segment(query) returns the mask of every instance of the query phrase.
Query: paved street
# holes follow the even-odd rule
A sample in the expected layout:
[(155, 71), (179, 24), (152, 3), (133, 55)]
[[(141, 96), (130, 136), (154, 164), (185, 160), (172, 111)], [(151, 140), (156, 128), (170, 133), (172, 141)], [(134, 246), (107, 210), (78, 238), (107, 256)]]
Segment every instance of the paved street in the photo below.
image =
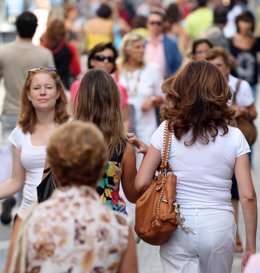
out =
[[(143, 268), (139, 271), (142, 273), (161, 273), (160, 265), (159, 260), (156, 256), (157, 250), (156, 248), (152, 248), (148, 249), (141, 244), (138, 247), (138, 255), (140, 259), (140, 266)], [(11, 230), (11, 226), (4, 226), (0, 224), (0, 273), (2, 273), (4, 269), (4, 266), (8, 248), (10, 232)], [(260, 180), (259, 182), (260, 174), (260, 137), (254, 147), (254, 160), (253, 162), (254, 166), (252, 172), (256, 191), (258, 195), (258, 199), (260, 200)], [(235, 256), (232, 273), (240, 273), (240, 267), (241, 259), (242, 255), (236, 254)], [(242, 216), (240, 209), (239, 227), (242, 238), (245, 244), (245, 233)], [(3, 97), (3, 89), (0, 85), (0, 111)], [(260, 134), (260, 117), (256, 121), (259, 131), (259, 136)], [(260, 236), (258, 233), (258, 246), (257, 250), (260, 251)], [(257, 108), (260, 116), (260, 98), (257, 104)], [(258, 220), (260, 215), (259, 212), (260, 208), (258, 204)], [(221, 273), (220, 271), (215, 273)], [(1, 167), (1, 161), (0, 164)]]

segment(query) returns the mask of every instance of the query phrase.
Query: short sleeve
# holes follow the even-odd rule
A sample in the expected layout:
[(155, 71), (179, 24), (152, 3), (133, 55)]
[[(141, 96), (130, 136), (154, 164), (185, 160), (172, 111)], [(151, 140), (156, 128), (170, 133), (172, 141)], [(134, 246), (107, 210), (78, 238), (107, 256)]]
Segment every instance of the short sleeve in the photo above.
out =
[(238, 157), (248, 153), (250, 153), (251, 150), (250, 149), (249, 145), (240, 129), (237, 128), (237, 135), (236, 140), (237, 138), (236, 147), (236, 157)]
[(19, 127), (15, 127), (15, 128), (11, 133), (8, 138), (8, 139), (12, 145), (14, 145), (17, 149), (21, 150), (23, 138), (24, 135), (21, 128)]
[(163, 145), (163, 137), (165, 125), (166, 122), (165, 121), (160, 124), (160, 125), (154, 133), (151, 138), (151, 142), (150, 140), (151, 145), (152, 145), (157, 149), (161, 151), (162, 151)]
[(237, 104), (243, 106), (247, 107), (252, 105), (254, 103), (254, 99), (253, 95), (252, 90), (248, 82), (243, 80), (242, 80), (239, 88), (239, 92), (237, 94)]

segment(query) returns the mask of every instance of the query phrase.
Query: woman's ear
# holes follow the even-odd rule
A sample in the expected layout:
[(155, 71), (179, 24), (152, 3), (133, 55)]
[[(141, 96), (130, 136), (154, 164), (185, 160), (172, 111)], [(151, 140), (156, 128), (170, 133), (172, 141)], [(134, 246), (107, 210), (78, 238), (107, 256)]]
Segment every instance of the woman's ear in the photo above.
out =
[(27, 97), (30, 102), (31, 100), (31, 96), (29, 90), (27, 93)]
[(96, 60), (92, 59), (91, 58), (90, 63), (91, 68), (95, 68), (95, 61)]

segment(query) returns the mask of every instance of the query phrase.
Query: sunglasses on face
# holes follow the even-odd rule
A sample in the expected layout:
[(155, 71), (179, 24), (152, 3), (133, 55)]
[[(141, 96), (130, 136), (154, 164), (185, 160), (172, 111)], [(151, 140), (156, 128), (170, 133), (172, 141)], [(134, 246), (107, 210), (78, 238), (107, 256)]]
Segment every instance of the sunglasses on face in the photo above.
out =
[(162, 21), (150, 21), (149, 23), (150, 25), (154, 25), (161, 26), (162, 25)]
[(32, 72), (38, 71), (42, 71), (53, 72), (57, 73), (57, 71), (55, 67), (35, 67), (37, 68), (33, 68), (28, 71), (28, 74)]
[(92, 58), (96, 60), (96, 61), (103, 62), (106, 60), (110, 63), (114, 64), (115, 62), (115, 58), (111, 56), (97, 55), (96, 55)]

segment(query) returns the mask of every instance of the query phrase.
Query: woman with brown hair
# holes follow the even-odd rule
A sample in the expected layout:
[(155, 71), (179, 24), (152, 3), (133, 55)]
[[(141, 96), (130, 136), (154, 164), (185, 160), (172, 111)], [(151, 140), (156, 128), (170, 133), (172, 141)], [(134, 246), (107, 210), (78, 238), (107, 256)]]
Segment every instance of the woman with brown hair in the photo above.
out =
[(114, 210), (127, 213), (125, 201), (119, 196), (120, 182), (126, 197), (130, 202), (135, 203), (138, 195), (134, 187), (134, 180), (136, 173), (136, 161), (133, 147), (127, 143), (127, 133), (123, 125), (123, 121), (121, 113), (121, 102), (118, 88), (115, 82), (111, 76), (105, 72), (100, 70), (91, 69), (86, 73), (81, 81), (80, 86), (75, 99), (75, 107), (74, 114), (76, 120), (88, 121), (96, 124), (103, 134), (108, 148), (108, 160), (105, 169), (105, 174), (98, 184), (97, 190), (103, 202)]
[(254, 253), (256, 249), (257, 205), (255, 192), (251, 176), (248, 155), (250, 148), (242, 132), (237, 128), (231, 126), (235, 112), (226, 105), (231, 96), (227, 81), (216, 66), (205, 61), (194, 61), (189, 63), (175, 75), (165, 80), (162, 87), (166, 97), (166, 104), (162, 113), (163, 122), (151, 138), (151, 144), (139, 170), (135, 182), (136, 188), (141, 194), (150, 184), (154, 174), (161, 160), (164, 128), (167, 120), (169, 121), (169, 128), (172, 132), (172, 138), (169, 159), (170, 166), (177, 177), (177, 199), (181, 212), (185, 218), (185, 224), (192, 231), (186, 231), (179, 228), (171, 236), (169, 240), (160, 247), (160, 253), (164, 272), (215, 272), (230, 273), (232, 268), (233, 254), (235, 247), (235, 236), (236, 228), (231, 200), (231, 179), (234, 171), (237, 178), (238, 186), (245, 223), (246, 235), (246, 248), (242, 263), (242, 270), (250, 255)]
[[(97, 69), (102, 70), (114, 76), (114, 80), (115, 80), (118, 86), (120, 92), (121, 102), (122, 114), (125, 128), (128, 130), (131, 128), (130, 113), (128, 102), (127, 92), (124, 86), (121, 85), (118, 81), (118, 75), (119, 74), (115, 73), (116, 69), (116, 60), (118, 56), (118, 52), (112, 42), (106, 43), (100, 43), (95, 46), (89, 53), (88, 57), (87, 66), (88, 69)], [(72, 84), (70, 92), (71, 101), (74, 101), (77, 92), (80, 85), (81, 80), (77, 80)]]
[(20, 116), (18, 122), (18, 124), (9, 137), (9, 141), (13, 144), (13, 169), (11, 178), (4, 183), (0, 185), (0, 199), (6, 198), (11, 195), (17, 192), (23, 188), (23, 199), (20, 207), (18, 211), (18, 215), (23, 212), (26, 207), (33, 203), (37, 203), (37, 196), (36, 187), (40, 184), (44, 166), (46, 154), (46, 148), (50, 135), (58, 125), (66, 122), (69, 118), (67, 111), (67, 100), (64, 88), (55, 68), (43, 68), (33, 68), (29, 72), (22, 91)]
[(54, 59), (55, 65), (64, 85), (67, 90), (69, 90), (71, 82), (70, 77), (77, 77), (80, 73), (80, 63), (78, 53), (76, 48), (73, 43), (67, 41), (66, 33), (67, 33), (64, 22), (57, 19), (50, 22), (47, 27), (46, 31), (42, 38), (42, 46), (48, 48), (52, 52)]

